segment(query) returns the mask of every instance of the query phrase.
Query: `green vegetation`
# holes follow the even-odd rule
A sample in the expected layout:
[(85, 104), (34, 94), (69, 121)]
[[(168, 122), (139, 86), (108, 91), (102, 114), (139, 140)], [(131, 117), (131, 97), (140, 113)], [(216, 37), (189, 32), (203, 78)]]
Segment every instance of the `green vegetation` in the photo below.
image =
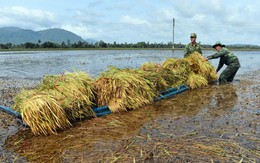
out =
[[(0, 44), (0, 50), (53, 50), (69, 50), (73, 49), (78, 50), (101, 50), (120, 49), (118, 50), (125, 49), (172, 49), (172, 42), (164, 43), (137, 42), (138, 43), (115, 43), (117, 42), (111, 43), (107, 43), (101, 40), (94, 43), (95, 42), (84, 42), (80, 41), (73, 43), (71, 43), (69, 39), (67, 42), (57, 43), (52, 42), (48, 41), (42, 43), (39, 39), (37, 43), (28, 42), (21, 44), (18, 45), (10, 43)], [(260, 46), (256, 45), (235, 44), (233, 45), (227, 45), (227, 47), (231, 49), (242, 50), (260, 50)], [(177, 49), (183, 49), (185, 46), (185, 44), (179, 43), (178, 44), (174, 44), (174, 48)], [(203, 49), (212, 49), (211, 45), (203, 44), (205, 45), (202, 45)]]

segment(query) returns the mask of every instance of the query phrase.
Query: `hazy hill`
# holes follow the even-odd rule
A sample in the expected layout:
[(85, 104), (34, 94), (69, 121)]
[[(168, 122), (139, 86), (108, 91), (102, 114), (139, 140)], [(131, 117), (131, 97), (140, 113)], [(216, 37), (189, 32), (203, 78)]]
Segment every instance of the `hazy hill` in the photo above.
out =
[(69, 31), (62, 29), (56, 28), (38, 31), (28, 30), (30, 29), (24, 29), (13, 27), (2, 27), (4, 28), (0, 28), (0, 43), (5, 43), (20, 44), (28, 42), (37, 43), (40, 39), (41, 43), (48, 41), (57, 43), (61, 43), (64, 41), (66, 44), (69, 39), (71, 43), (72, 43), (80, 41), (85, 41), (79, 36)]

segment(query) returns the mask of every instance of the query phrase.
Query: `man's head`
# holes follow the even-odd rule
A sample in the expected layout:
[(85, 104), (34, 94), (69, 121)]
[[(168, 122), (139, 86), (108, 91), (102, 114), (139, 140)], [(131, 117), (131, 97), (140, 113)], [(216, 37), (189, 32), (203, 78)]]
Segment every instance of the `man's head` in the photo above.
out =
[(191, 33), (190, 37), (191, 41), (191, 42), (195, 43), (196, 41), (197, 36), (196, 33)]
[(196, 33), (191, 33), (190, 38), (197, 38), (197, 37)]
[(218, 41), (211, 47), (217, 50), (222, 49), (220, 48), (225, 47), (225, 45), (224, 45), (219, 41)]

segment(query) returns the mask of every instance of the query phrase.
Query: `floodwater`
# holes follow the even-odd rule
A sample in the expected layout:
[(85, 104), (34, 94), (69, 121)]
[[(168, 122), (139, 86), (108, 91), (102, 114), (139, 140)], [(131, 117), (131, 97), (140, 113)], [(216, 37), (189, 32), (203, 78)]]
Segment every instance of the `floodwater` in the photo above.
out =
[(0, 53), (0, 64), (2, 65), (0, 75), (0, 77), (5, 77), (30, 78), (42, 78), (43, 75), (50, 74), (61, 74), (67, 71), (72, 71), (76, 69), (87, 72), (93, 75), (97, 75), (111, 65), (121, 68), (135, 68), (146, 62), (153, 62), (160, 63), (165, 59), (173, 56), (171, 51), (130, 50), (94, 50), (84, 51), (78, 50), (80, 51), (48, 51), (24, 52), (8, 53), (4, 52)]
[[(183, 51), (178, 50), (173, 53), (172, 51), (168, 50), (90, 50), (88, 51), (80, 50), (78, 51), (32, 51), (26, 52), (22, 51), (14, 52), (0, 52), (0, 66), (1, 64), (0, 78), (17, 78), (38, 79), (42, 78), (45, 74), (61, 74), (67, 71), (79, 70), (87, 72), (94, 76), (107, 69), (107, 67), (111, 65), (120, 68), (135, 68), (139, 67), (146, 62), (150, 62), (161, 63), (170, 57), (180, 58), (183, 57)], [(238, 56), (241, 62), (242, 67), (237, 73), (242, 74), (248, 71), (260, 69), (259, 61), (260, 59), (260, 51), (235, 51), (234, 53)], [(203, 56), (207, 56), (215, 52), (213, 51), (205, 51)], [(212, 60), (213, 65), (217, 65), (218, 61), (216, 60)]]
[[(76, 123), (72, 128), (60, 132), (56, 135), (42, 136), (34, 136), (29, 129), (22, 127), (15, 119), (8, 115), (0, 114), (0, 126), (2, 134), (0, 144), (0, 161), (5, 162), (120, 162), (260, 162), (260, 103), (259, 99), (260, 93), (260, 51), (234, 51), (239, 58), (242, 66), (232, 84), (222, 85), (212, 85), (194, 90), (189, 90), (170, 98), (136, 110), (122, 113), (113, 114)], [(161, 51), (132, 50), (130, 51), (69, 51), (35, 52), (4, 52), (0, 53), (1, 70), (0, 74), (1, 96), (1, 102), (9, 106), (12, 102), (12, 98), (22, 87), (29, 88), (35, 86), (45, 74), (58, 74), (76, 69), (88, 72), (94, 76), (105, 70), (108, 65), (124, 68), (128, 67), (135, 68), (146, 62), (162, 63), (166, 58), (173, 57), (182, 58), (182, 51)], [(218, 63), (218, 59), (210, 61), (215, 67)], [(214, 51), (204, 51), (205, 57)]]

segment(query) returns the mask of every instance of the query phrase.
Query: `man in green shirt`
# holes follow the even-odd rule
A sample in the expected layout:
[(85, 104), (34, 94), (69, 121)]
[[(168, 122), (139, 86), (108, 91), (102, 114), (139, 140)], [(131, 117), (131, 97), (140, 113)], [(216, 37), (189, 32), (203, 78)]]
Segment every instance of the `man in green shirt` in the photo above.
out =
[(187, 57), (191, 54), (196, 51), (197, 52), (201, 54), (202, 54), (201, 48), (200, 44), (196, 42), (197, 35), (195, 34), (197, 33), (191, 33), (191, 34), (190, 38), (191, 42), (185, 46), (184, 53), (184, 57)]
[(232, 82), (238, 70), (241, 66), (240, 65), (239, 59), (231, 52), (226, 48), (225, 49), (225, 45), (221, 44), (218, 40), (212, 47), (218, 52), (214, 54), (209, 56), (208, 56), (206, 60), (220, 58), (220, 60), (218, 66), (216, 70), (217, 72), (222, 68), (224, 64), (227, 65), (226, 69), (221, 73), (219, 78), (219, 82), (222, 83)]

